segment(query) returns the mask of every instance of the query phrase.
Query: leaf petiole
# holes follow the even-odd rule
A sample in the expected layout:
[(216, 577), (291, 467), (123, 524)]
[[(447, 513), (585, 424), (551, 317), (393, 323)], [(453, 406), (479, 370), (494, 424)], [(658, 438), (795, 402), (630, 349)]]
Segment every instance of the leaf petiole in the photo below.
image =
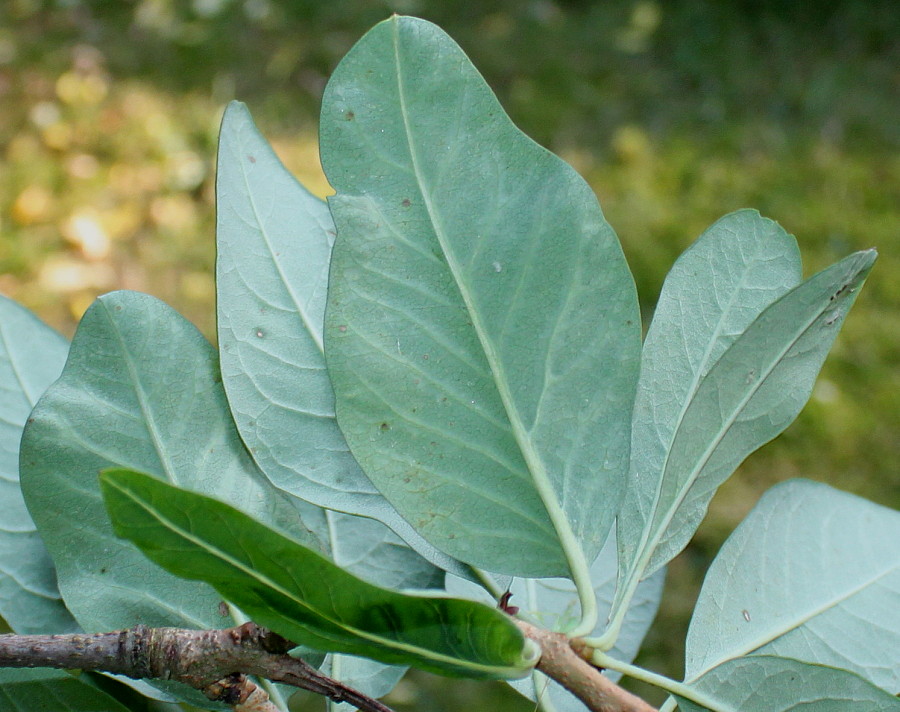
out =
[[(600, 668), (615, 670), (634, 679), (642, 681), (660, 688), (674, 695), (678, 695), (716, 712), (737, 712), (739, 711), (721, 707), (721, 704), (707, 697), (690, 686), (667, 677), (618, 660), (599, 650), (595, 650), (591, 660), (592, 664)], [(667, 710), (673, 709), (670, 705)]]

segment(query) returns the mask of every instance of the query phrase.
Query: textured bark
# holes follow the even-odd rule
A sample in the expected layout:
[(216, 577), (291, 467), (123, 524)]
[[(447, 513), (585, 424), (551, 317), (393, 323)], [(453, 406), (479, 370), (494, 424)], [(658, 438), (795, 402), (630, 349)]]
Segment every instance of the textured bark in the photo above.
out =
[[(276, 709), (263, 690), (246, 677), (251, 675), (295, 686), (356, 707), (364, 712), (391, 712), (390, 708), (323, 674), (303, 661), (286, 655), (294, 644), (250, 622), (238, 627), (219, 630), (193, 630), (139, 626), (126, 630), (98, 634), (40, 635), (0, 635), (0, 667), (43, 667), (111, 672), (134, 678), (177, 680), (202, 691), (208, 698), (232, 705), (236, 712), (272, 712)], [(657, 712), (654, 708), (606, 678), (579, 653), (578, 641), (516, 620), (525, 635), (540, 645), (543, 654), (536, 668), (562, 685), (582, 701), (591, 712)]]
[(193, 630), (139, 626), (126, 630), (100, 634), (38, 635), (0, 635), (0, 667), (42, 667), (110, 672), (134, 678), (177, 680), (202, 691), (210, 698), (232, 704), (237, 712), (261, 711), (275, 709), (263, 692), (243, 676), (253, 675), (305, 689), (340, 702), (346, 702), (365, 712), (391, 712), (390, 708), (323, 674), (303, 661), (286, 655), (293, 644), (277, 635), (251, 622), (234, 628), (219, 630)]

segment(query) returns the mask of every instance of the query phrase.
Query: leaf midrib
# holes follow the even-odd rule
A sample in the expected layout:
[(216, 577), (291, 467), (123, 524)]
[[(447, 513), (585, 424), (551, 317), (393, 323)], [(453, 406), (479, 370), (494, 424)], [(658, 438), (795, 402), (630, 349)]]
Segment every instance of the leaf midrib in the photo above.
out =
[(522, 454), (534, 485), (560, 542), (561, 547), (574, 576), (576, 568), (586, 568), (586, 564), (581, 566), (584, 555), (550, 482), (543, 462), (531, 443), (511, 396), (502, 362), (494, 350), (467, 288), (460, 276), (461, 269), (453, 253), (448, 247), (446, 234), (430, 195), (421, 167), (410, 123), (400, 55), (399, 20), (395, 17), (391, 25), (398, 96), (401, 116), (414, 176), (435, 234), (457, 288), (463, 301), (480, 345), (483, 350), (505, 411), (510, 421), (514, 438)]
[(707, 663), (705, 668), (691, 678), (691, 682), (697, 679), (707, 672), (730, 659), (744, 656), (769, 644), (777, 641), (777, 639), (800, 628), (814, 618), (827, 612), (866, 590), (882, 579), (898, 570), (898, 566), (894, 565), (862, 582), (839, 595), (831, 597), (805, 614), (792, 619), (785, 624), (752, 641), (748, 642), (725, 657), (711, 663)]
[(169, 457), (163, 444), (164, 440), (157, 426), (154, 412), (149, 403), (147, 395), (144, 390), (142, 380), (127, 344), (117, 322), (105, 301), (101, 301), (111, 328), (122, 355), (122, 359), (131, 379), (131, 386), (136, 398), (138, 407), (155, 452), (159, 458), (164, 473), (176, 484), (180, 484), (178, 475), (175, 466)]
[[(813, 316), (797, 331), (797, 335), (772, 359), (768, 368), (760, 374), (754, 385), (733, 409), (730, 417), (725, 421), (715, 437), (706, 448), (680, 490), (679, 495), (670, 508), (658, 527), (654, 527), (655, 533), (651, 540), (652, 545), (646, 549), (651, 553), (642, 557), (643, 567), (648, 563), (662, 536), (667, 530), (678, 510), (705, 467), (737, 419), (784, 358), (798, 342), (816, 323), (833, 304), (829, 303), (818, 306)], [(852, 283), (858, 278), (859, 270), (855, 266), (841, 282), (843, 287)], [(799, 285), (767, 308), (751, 323), (751, 327), (770, 308), (803, 285)], [(718, 365), (732, 347), (739, 342), (740, 337), (715, 364)], [(661, 483), (666, 480), (667, 467), (661, 479)]]
[[(664, 526), (654, 534), (653, 523), (658, 513), (666, 474), (673, 445), (681, 428), (685, 416), (704, 377), (704, 369), (708, 364), (715, 345), (723, 331), (726, 318), (735, 302), (738, 295), (743, 288), (750, 270), (749, 267), (743, 271), (737, 287), (733, 290), (726, 306), (721, 312), (719, 320), (694, 373), (685, 398), (669, 438), (661, 468), (661, 473), (654, 497), (653, 505), (647, 520), (649, 526), (645, 526), (644, 534), (635, 556), (634, 567), (631, 571), (630, 580), (640, 580), (652, 557), (653, 552), (658, 545), (674, 514), (673, 510), (680, 506), (683, 496), (674, 508), (670, 508), (670, 517)], [(706, 371), (707, 375), (728, 350), (728, 348)]]
[[(320, 353), (324, 357), (324, 348), (322, 330), (316, 330), (311, 320), (300, 303), (291, 283), (287, 278), (278, 259), (270, 239), (266, 223), (261, 217), (257, 204), (255, 192), (249, 181), (248, 174), (243, 162), (238, 156), (235, 160), (240, 167), (240, 171), (245, 187), (245, 194), (251, 207), (262, 240), (271, 258), (270, 262), (277, 272), (282, 285), (288, 293), (307, 332), (313, 340)], [(275, 168), (288, 176), (290, 180), (295, 180), (280, 164)], [(275, 158), (277, 164), (279, 159)]]

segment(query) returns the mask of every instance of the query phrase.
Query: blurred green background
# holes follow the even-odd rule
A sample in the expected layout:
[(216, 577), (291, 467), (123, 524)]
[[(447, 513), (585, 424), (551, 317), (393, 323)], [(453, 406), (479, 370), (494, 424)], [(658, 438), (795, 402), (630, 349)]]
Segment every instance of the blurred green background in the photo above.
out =
[[(768, 486), (787, 477), (812, 477), (893, 507), (900, 507), (900, 175), (900, 10), (892, 0), (811, 3), (782, 0), (691, 1), (489, 0), (304, 1), (248, 0), (6, 0), (0, 4), (0, 292), (20, 301), (68, 335), (95, 296), (118, 287), (147, 291), (175, 306), (213, 337), (214, 161), (218, 123), (227, 100), (243, 99), (285, 163), (312, 191), (324, 196), (330, 191), (318, 165), (316, 134), (318, 103), (328, 75), (345, 52), (370, 26), (396, 11), (435, 20), (463, 46), (521, 129), (574, 165), (594, 187), (631, 263), (648, 319), (666, 271), (679, 253), (718, 217), (740, 207), (755, 207), (798, 236), (808, 275), (856, 249), (877, 246), (880, 258), (832, 353), (807, 408), (785, 435), (753, 456), (723, 488), (692, 545), (671, 564), (664, 604), (639, 663), (673, 676), (681, 675), (684, 631), (705, 570), (722, 541)], [(533, 709), (499, 685), (447, 682), (420, 674), (405, 681), (390, 701), (400, 710)]]

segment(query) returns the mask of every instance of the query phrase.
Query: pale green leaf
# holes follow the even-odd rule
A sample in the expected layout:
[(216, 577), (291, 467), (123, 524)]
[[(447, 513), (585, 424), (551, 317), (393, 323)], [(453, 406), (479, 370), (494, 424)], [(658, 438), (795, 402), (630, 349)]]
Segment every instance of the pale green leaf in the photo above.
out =
[(628, 459), (630, 416), (637, 373), (640, 327), (634, 286), (617, 240), (586, 183), (572, 169), (518, 131), (459, 47), (434, 24), (397, 16), (371, 30), (339, 64), (324, 94), (321, 127), (323, 168), (338, 194), (328, 201), (338, 229), (330, 276), (325, 342), (329, 371), (336, 391), (338, 420), (357, 460), (381, 492), (422, 535), (440, 549), (473, 565), (508, 574), (539, 576), (583, 575), (607, 537), (622, 491)]
[[(795, 418), (810, 396), (815, 379), (848, 311), (875, 260), (874, 250), (854, 254), (796, 286), (761, 312), (701, 378), (677, 422), (654, 495), (641, 498), (642, 505), (623, 508), (622, 519), (631, 523), (623, 526), (621, 535), (633, 538), (640, 532), (635, 520), (643, 522), (643, 533), (629, 561), (616, 600), (623, 603), (638, 581), (664, 564), (685, 547), (705, 514), (709, 502), (719, 485), (727, 479), (747, 455), (782, 432)], [(647, 492), (651, 483), (648, 479), (637, 485)], [(654, 395), (665, 402), (665, 388)]]
[(800, 710), (814, 712), (900, 712), (900, 700), (851, 672), (835, 668), (810, 664), (787, 658), (761, 655), (753, 655), (734, 659), (722, 663), (688, 686), (693, 692), (694, 701), (678, 695), (679, 708), (684, 712), (793, 712)]
[(371, 484), (350, 453), (334, 417), (334, 396), (325, 366), (322, 343), (328, 268), (335, 229), (326, 204), (310, 194), (290, 175), (255, 126), (245, 105), (233, 101), (226, 111), (221, 128), (217, 172), (217, 323), (223, 381), (238, 430), (261, 470), (279, 488), (320, 506), (383, 520), (424, 555), (445, 568), (460, 571), (458, 564), (426, 543)]
[(693, 615), (686, 643), (686, 680), (694, 679), (726, 660), (753, 652), (783, 656), (849, 669), (894, 694), (900, 690), (900, 513), (820, 484), (804, 480), (792, 480), (770, 489), (723, 546), (709, 569)]
[(620, 559), (625, 565), (635, 565), (648, 541), (644, 536), (657, 506), (667, 458), (686, 412), (702, 380), (722, 354), (766, 307), (801, 281), (801, 266), (797, 242), (776, 223), (751, 210), (742, 210), (722, 217), (679, 257), (666, 277), (644, 345), (632, 426), (632, 448), (629, 484), (617, 523)]
[(100, 476), (105, 499), (117, 534), (133, 540), (150, 559), (177, 575), (208, 583), (258, 623), (297, 643), (322, 650), (363, 656), (389, 663), (414, 664), (426, 670), (477, 678), (512, 677), (525, 675), (536, 662), (538, 653), (506, 615), (496, 609), (471, 602), (432, 596), (412, 596), (377, 587), (353, 576), (313, 550), (217, 500), (173, 487), (146, 475), (126, 470), (111, 470)]
[[(323, 673), (340, 680), (345, 684), (375, 699), (382, 698), (394, 689), (407, 670), (407, 666), (386, 665), (370, 659), (346, 655), (329, 655), (322, 670)], [(357, 708), (347, 702), (338, 702), (328, 699), (326, 703), (327, 712), (351, 712)]]
[(62, 670), (0, 668), (0, 710), (10, 712), (128, 712), (128, 709), (112, 697), (94, 686)]
[[(116, 292), (99, 298), (84, 315), (74, 338), (63, 374), (40, 399), (24, 432), (21, 456), (21, 477), (25, 498), (57, 568), (61, 594), (80, 624), (88, 631), (105, 631), (135, 625), (219, 628), (234, 622), (218, 614), (219, 597), (212, 588), (179, 579), (152, 565), (134, 546), (114, 536), (100, 496), (97, 473), (113, 465), (140, 468), (160, 478), (228, 499), (260, 519), (300, 536), (306, 531), (295, 507), (271, 487), (249, 457), (230, 418), (213, 348), (192, 325), (155, 298), (132, 292)], [(196, 693), (195, 704), (205, 698)]]
[(61, 372), (69, 346), (60, 335), (45, 325), (25, 309), (7, 298), (0, 296), (0, 615), (14, 631), (21, 634), (40, 633), (64, 633), (78, 628), (58, 594), (54, 566), (27, 510), (19, 484), (19, 445), (26, 421), (37, 400)]

